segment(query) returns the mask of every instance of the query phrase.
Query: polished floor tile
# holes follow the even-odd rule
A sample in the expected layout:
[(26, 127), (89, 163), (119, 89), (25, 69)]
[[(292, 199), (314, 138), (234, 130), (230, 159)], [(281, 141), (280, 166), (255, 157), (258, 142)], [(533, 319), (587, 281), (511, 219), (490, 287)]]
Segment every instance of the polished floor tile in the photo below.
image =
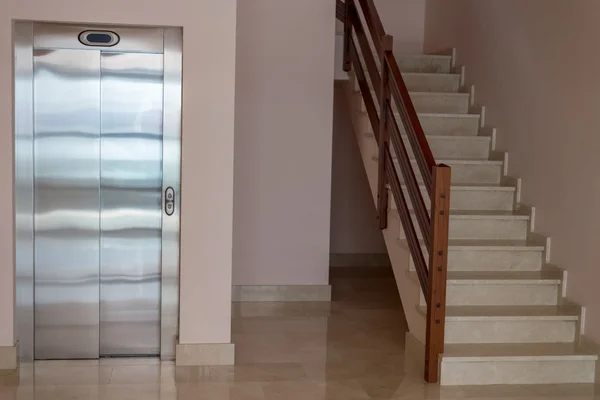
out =
[(232, 308), (232, 339), (236, 345), (236, 366), (176, 367), (173, 362), (166, 362), (153, 358), (116, 358), (74, 361), (41, 361), (30, 364), (22, 364), (18, 372), (0, 371), (0, 400), (334, 400), (484, 399), (507, 400), (569, 400), (600, 399), (592, 385), (565, 385), (454, 387), (448, 388), (423, 383), (422, 371), (405, 358), (405, 334), (407, 327), (391, 268), (336, 268), (331, 271), (332, 303), (291, 303), (279, 302), (233, 303)]

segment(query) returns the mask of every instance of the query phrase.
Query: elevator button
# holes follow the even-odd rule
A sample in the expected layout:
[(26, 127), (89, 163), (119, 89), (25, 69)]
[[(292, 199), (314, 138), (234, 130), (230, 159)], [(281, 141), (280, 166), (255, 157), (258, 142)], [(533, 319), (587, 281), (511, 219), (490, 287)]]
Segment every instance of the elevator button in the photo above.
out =
[(166, 204), (166, 212), (168, 216), (172, 215), (174, 211), (174, 204), (171, 202), (170, 202)]
[(166, 201), (174, 201), (174, 190), (172, 187), (168, 187), (165, 191), (165, 197)]

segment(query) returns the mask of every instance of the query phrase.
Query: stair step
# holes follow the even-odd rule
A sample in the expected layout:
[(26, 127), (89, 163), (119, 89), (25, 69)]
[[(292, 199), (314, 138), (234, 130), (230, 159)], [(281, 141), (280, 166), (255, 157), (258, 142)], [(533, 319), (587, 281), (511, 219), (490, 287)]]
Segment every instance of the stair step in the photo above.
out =
[(416, 55), (397, 55), (396, 58), (399, 69), (403, 72), (418, 72), (441, 73), (450, 73), (452, 56), (440, 55), (430, 55), (418, 54)]
[[(444, 73), (412, 72), (402, 72), (402, 77), (409, 92), (433, 92), (456, 93), (460, 90), (460, 74)], [(351, 70), (350, 76), (353, 92), (360, 92), (360, 87), (358, 81)], [(369, 80), (369, 85), (372, 91), (373, 87)]]
[[(425, 135), (448, 136), (477, 136), (479, 132), (480, 119), (480, 115), (476, 114), (437, 113), (418, 113), (419, 119)], [(358, 129), (364, 133), (374, 133), (369, 120), (367, 114), (363, 113), (364, 117)], [(399, 114), (395, 114), (401, 134), (405, 132), (404, 128), (400, 122)]]
[[(482, 306), (478, 307), (458, 306), (451, 306), (446, 309), (445, 344), (492, 343), (572, 343), (575, 339), (580, 312), (580, 308), (572, 306)], [(420, 312), (426, 314), (426, 308), (422, 306)]]
[[(513, 211), (461, 211), (457, 210), (451, 212), (449, 227), (449, 239), (461, 239), (524, 240), (527, 236), (530, 217)], [(417, 224), (416, 215), (412, 214), (413, 220), (419, 238), (422, 236)], [(401, 226), (398, 238), (405, 239), (404, 231)], [(392, 213), (398, 218), (400, 217), (395, 209)]]
[[(442, 73), (449, 73), (452, 67), (452, 57), (448, 55), (412, 54), (402, 54), (398, 55), (395, 55), (398, 66), (401, 72)], [(360, 47), (358, 48), (358, 55), (364, 66), (365, 64)], [(379, 59), (375, 56), (375, 62), (379, 70), (380, 68), (380, 64)]]
[[(450, 136), (426, 135), (427, 140), (433, 154), (436, 159), (459, 159), (482, 160), (489, 160), (491, 138), (484, 136)], [(401, 135), (410, 157), (414, 158), (407, 135)], [(373, 133), (367, 133), (367, 135), (373, 137)]]
[[(451, 187), (450, 206), (451, 210), (502, 210), (509, 211), (514, 208), (514, 198), (516, 189), (513, 187), (494, 185), (459, 185), (453, 184)], [(421, 193), (425, 200), (425, 204), (429, 209), (430, 205), (429, 196), (424, 185), (420, 185)], [(405, 185), (402, 184), (404, 195), (408, 202), (409, 209), (413, 208), (408, 198), (408, 191)], [(391, 209), (396, 209), (396, 205), (392, 197), (390, 204)]]
[[(544, 246), (534, 245), (522, 240), (485, 240), (478, 239), (474, 240), (450, 240), (448, 251), (448, 271), (465, 271), (540, 271), (542, 266)], [(409, 269), (414, 271), (414, 264), (411, 257)], [(423, 245), (423, 250), (426, 255), (426, 249)]]
[[(499, 184), (503, 173), (503, 166), (504, 162), (499, 160), (471, 160), (449, 159), (436, 159), (436, 162), (445, 164), (451, 167), (451, 184), (468, 184), (472, 183), (479, 184)], [(419, 171), (416, 160), (411, 160), (412, 167), (414, 171), (418, 182), (422, 182), (422, 177)], [(400, 171), (399, 161), (395, 160), (394, 162), (398, 171)], [(404, 177), (400, 175), (400, 182), (404, 182)]]
[[(501, 272), (458, 272), (452, 271), (448, 273), (447, 288), (447, 306), (519, 306), (523, 305), (540, 306), (548, 306), (557, 305), (561, 278), (557, 273), (548, 271), (526, 272), (515, 272), (511, 271)], [(427, 305), (421, 293), (420, 306)], [(416, 272), (412, 273), (416, 279)]]
[(454, 385), (526, 384), (594, 383), (595, 375), (595, 364), (598, 357), (590, 352), (572, 343), (534, 343), (532, 344), (460, 344), (446, 345), (444, 353), (441, 357), (441, 385), (449, 386)]
[[(425, 133), (440, 135), (457, 136), (463, 136), (470, 135), (475, 136), (479, 134), (480, 115), (476, 114), (467, 114), (419, 113), (419, 119)], [(400, 132), (404, 131), (402, 127)], [(398, 114), (396, 118), (400, 118)]]
[(426, 92), (430, 91), (435, 92), (457, 92), (460, 88), (460, 74), (439, 73), (409, 72), (403, 72), (402, 76), (406, 86), (409, 91), (422, 92)]
[[(469, 93), (453, 93), (431, 92), (411, 92), (410, 96), (416, 111), (418, 112), (431, 113), (449, 113), (466, 114), (469, 110)], [(393, 109), (396, 109), (395, 103), (393, 103)]]
[[(410, 92), (410, 96), (416, 111), (423, 113), (447, 113), (466, 114), (469, 110), (469, 93), (463, 93), (428, 92)], [(363, 113), (367, 111), (365, 103), (360, 93), (356, 93), (355, 96), (360, 99), (360, 108)], [(379, 110), (379, 104), (375, 98), (375, 92), (372, 92), (376, 109)], [(396, 103), (392, 99), (392, 109), (396, 111), (397, 109)]]

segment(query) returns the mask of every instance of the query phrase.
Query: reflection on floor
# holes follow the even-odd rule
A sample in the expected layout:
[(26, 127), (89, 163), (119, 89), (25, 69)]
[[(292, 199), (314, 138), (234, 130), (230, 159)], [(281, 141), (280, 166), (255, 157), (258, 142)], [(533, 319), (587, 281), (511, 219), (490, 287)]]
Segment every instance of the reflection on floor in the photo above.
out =
[(233, 339), (236, 344), (237, 365), (233, 367), (184, 367), (176, 369), (172, 362), (160, 362), (154, 359), (105, 359), (98, 361), (53, 361), (22, 365), (19, 373), (0, 373), (0, 400), (88, 400), (225, 400), (349, 400), (372, 399), (563, 399), (595, 399), (592, 385), (507, 387), (478, 387), (444, 388), (422, 383), (422, 372), (404, 360), (404, 335), (407, 327), (391, 270), (384, 268), (337, 268), (332, 270), (333, 299), (332, 303), (238, 303), (233, 305)]

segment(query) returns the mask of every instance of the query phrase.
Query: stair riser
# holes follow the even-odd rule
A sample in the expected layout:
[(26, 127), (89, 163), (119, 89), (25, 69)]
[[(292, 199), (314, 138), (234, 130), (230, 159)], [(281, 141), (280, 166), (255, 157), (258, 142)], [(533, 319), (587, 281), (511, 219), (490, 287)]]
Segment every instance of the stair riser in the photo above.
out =
[[(438, 93), (434, 94), (429, 94), (411, 93), (411, 99), (417, 112), (428, 113), (440, 113), (461, 114), (465, 114), (468, 112), (469, 104), (469, 100), (468, 96), (451, 94), (442, 94)], [(360, 96), (360, 105), (362, 113), (367, 111), (363, 98)], [(392, 101), (392, 109), (397, 112), (396, 102)], [(379, 110), (379, 105), (374, 98), (376, 110)]]
[(396, 57), (399, 69), (403, 72), (416, 72), (439, 73), (449, 73), (451, 66), (451, 58), (448, 56), (433, 56), (429, 55), (409, 56), (404, 56), (400, 55)]
[(479, 320), (452, 320), (446, 319), (444, 342), (450, 344), (487, 343), (550, 343), (557, 342), (566, 343), (575, 341), (576, 326), (577, 320), (548, 320), (538, 319), (504, 320), (493, 319)]
[[(498, 184), (500, 183), (503, 171), (503, 166), (500, 164), (490, 164), (486, 163), (478, 164), (457, 164), (447, 163), (451, 168), (451, 184)], [(423, 181), (417, 165), (416, 161), (412, 161), (412, 166), (416, 173), (417, 182), (422, 183)], [(397, 171), (400, 171), (399, 162), (395, 161)], [(405, 181), (403, 175), (399, 176), (401, 184)]]
[(460, 385), (521, 384), (551, 384), (574, 383), (593, 383), (595, 374), (595, 360), (573, 360), (569, 359), (563, 360), (558, 359), (525, 361), (520, 360), (516, 361), (460, 361), (448, 362), (442, 359), (441, 368), (441, 385), (445, 386)]
[[(514, 198), (514, 192), (510, 191), (503, 191), (483, 190), (479, 191), (469, 190), (457, 190), (451, 189), (450, 204), (451, 210), (476, 210), (480, 211), (499, 210), (513, 210)], [(425, 200), (425, 204), (429, 210), (430, 207), (429, 195), (423, 186), (420, 191)], [(396, 209), (395, 203), (392, 198), (391, 203), (391, 208)], [(408, 200), (408, 190), (404, 188), (404, 195)], [(409, 209), (413, 209), (412, 203), (409, 202)]]
[[(543, 251), (510, 250), (510, 247), (506, 250), (455, 250), (450, 246), (448, 254), (448, 271), (541, 271)], [(414, 263), (411, 257), (409, 269), (414, 270)]]
[[(403, 73), (402, 76), (409, 92), (426, 92), (449, 93), (456, 93), (459, 91), (460, 79), (460, 75), (455, 74), (451, 75), (443, 74), (430, 74), (424, 75), (409, 73)], [(352, 71), (350, 76), (353, 92), (360, 92), (360, 86)], [(369, 83), (369, 87), (373, 90), (373, 86)]]
[[(433, 154), (436, 159), (476, 159), (485, 160), (489, 159), (490, 144), (490, 140), (482, 140), (478, 137), (457, 138), (448, 136), (428, 136), (427, 140)], [(402, 138), (410, 158), (414, 158), (414, 153), (407, 136), (402, 135)], [(375, 144), (373, 155), (377, 156), (378, 149)]]
[[(397, 65), (402, 73), (430, 73), (445, 74), (450, 73), (451, 67), (451, 56), (446, 56), (428, 55), (422, 54), (424, 55), (396, 55)], [(359, 57), (364, 65), (364, 58), (360, 49), (359, 50)], [(378, 58), (376, 56), (375, 63), (380, 71), (380, 63)], [(353, 72), (354, 68), (350, 71)]]
[(404, 81), (409, 91), (422, 92), (458, 92), (460, 85), (460, 75), (456, 74), (455, 75), (435, 74), (427, 75), (403, 74)]
[[(452, 116), (436, 116), (420, 115), (419, 117), (423, 130), (426, 135), (448, 136), (477, 136), (479, 131), (479, 118)], [(374, 133), (367, 114), (363, 113), (364, 118), (361, 118), (359, 128), (361, 133)], [(399, 124), (400, 133), (405, 133), (403, 126)], [(399, 117), (396, 115), (397, 121), (399, 121)]]
[(464, 118), (452, 116), (447, 117), (429, 116), (420, 116), (420, 121), (424, 131), (427, 134), (458, 136), (478, 135), (479, 129), (479, 118)]
[[(499, 283), (489, 284), (485, 283), (463, 284), (455, 284), (448, 281), (447, 288), (447, 305), (452, 306), (481, 306), (542, 305), (556, 305), (558, 300), (558, 284), (541, 284), (533, 283), (529, 284), (521, 283), (516, 284), (510, 283)], [(420, 303), (423, 307), (426, 304), (422, 294), (421, 295)]]
[[(490, 142), (486, 140), (481, 140), (477, 139), (471, 140), (453, 140), (452, 138), (444, 137), (428, 137), (428, 143), (435, 158), (440, 159), (489, 159)], [(413, 151), (409, 146), (409, 156), (413, 158)], [(407, 138), (404, 143), (408, 143)]]
[[(512, 219), (508, 220), (498, 219), (455, 219), (451, 218), (449, 226), (449, 239), (478, 239), (509, 240), (522, 240), (526, 238), (528, 230), (528, 220)], [(420, 239), (422, 236), (415, 217), (412, 222), (417, 230), (417, 235)], [(405, 238), (404, 230), (401, 228), (399, 235), (401, 239)]]

